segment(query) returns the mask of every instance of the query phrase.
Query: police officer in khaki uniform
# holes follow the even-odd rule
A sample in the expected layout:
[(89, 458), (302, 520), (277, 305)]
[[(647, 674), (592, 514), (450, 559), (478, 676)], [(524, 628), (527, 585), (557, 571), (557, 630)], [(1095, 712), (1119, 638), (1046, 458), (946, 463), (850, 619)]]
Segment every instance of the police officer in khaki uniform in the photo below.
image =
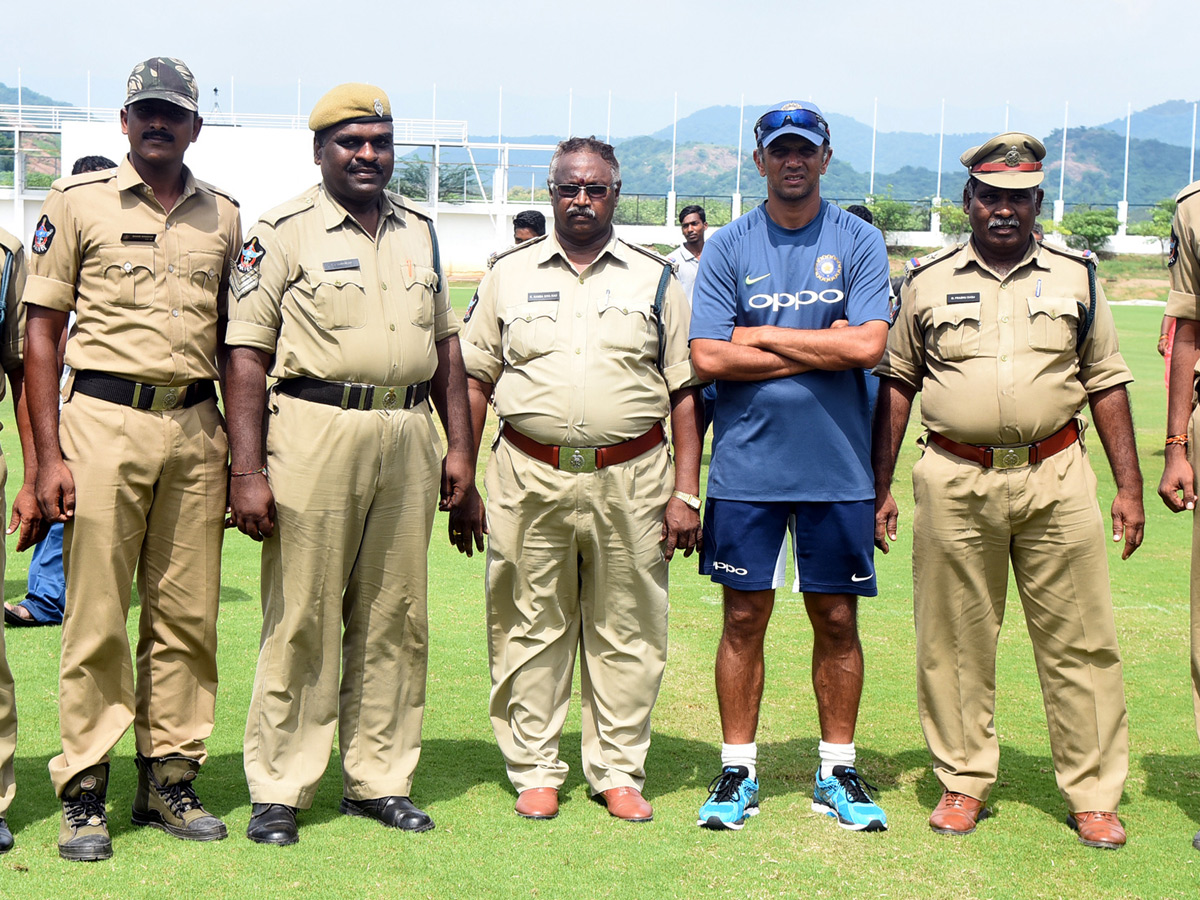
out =
[[(19, 302), (26, 280), (26, 264), (20, 240), (0, 228), (0, 364), (9, 376), (24, 461), (23, 485), (14, 500), (12, 517), (7, 530), (8, 535), (21, 528), (16, 550), (23, 550), (44, 536), (45, 529), (34, 491), (36, 476), (36, 461), (23, 386), (23, 340), (25, 325), (24, 306)], [(13, 677), (5, 657), (4, 630), (0, 625), (0, 854), (13, 848), (13, 836), (5, 820), (5, 814), (14, 797), (15, 786), (13, 761), (16, 747), (17, 724)], [(3, 513), (4, 488), (7, 478), (7, 464), (0, 453), (0, 517)], [(0, 584), (4, 583), (5, 555), (0, 547)], [(0, 399), (5, 386), (0, 380)]]
[(874, 430), (877, 507), (876, 541), (883, 550), (896, 534), (897, 510), (889, 488), (915, 393), (922, 391), (923, 455), (914, 468), (913, 573), (920, 717), (943, 794), (929, 821), (938, 833), (967, 834), (987, 813), (985, 803), (996, 778), (999, 754), (994, 719), (996, 645), (1003, 616), (1010, 559), (1030, 632), (1047, 714), (1057, 784), (1069, 808), (1068, 823), (1088, 847), (1117, 848), (1126, 842), (1116, 811), (1128, 770), (1128, 739), (1121, 664), (1111, 601), (1103, 521), (1082, 435), (1081, 407), (1088, 402), (1118, 486), (1112, 508), (1113, 540), (1124, 539), (1123, 559), (1140, 546), (1144, 520), (1140, 475), (1125, 384), (1133, 380), (1119, 352), (1116, 331), (1090, 256), (1035, 242), (1031, 230), (1041, 207), (1044, 146), (1030, 135), (1008, 132), (968, 151), (960, 159), (970, 174), (962, 199), (973, 232), (970, 241), (910, 264), (886, 354), (875, 372), (883, 378)]
[[(263, 631), (244, 745), (245, 769), (253, 805), (247, 836), (258, 843), (289, 844), (297, 841), (296, 808), (310, 808), (337, 726), (345, 784), (341, 812), (411, 831), (431, 830), (434, 821), (408, 799), (420, 751), (427, 668), (427, 550), (441, 483), (444, 509), (475, 493), (465, 371), (430, 218), (409, 201), (384, 190), (393, 172), (393, 126), (388, 96), (371, 84), (343, 84), (319, 99), (309, 119), (323, 182), (260, 218), (235, 261), (228, 404), (232, 453), (232, 520), (250, 537), (264, 541), (262, 564)], [(444, 421), (449, 446), (445, 466), (430, 410), (430, 398)], [(265, 375), (279, 379), (268, 397)]]
[[(650, 736), (650, 714), (661, 682), (666, 656), (668, 561), (677, 547), (689, 555), (699, 539), (700, 407), (687, 345), (689, 306), (667, 260), (617, 238), (611, 224), (620, 191), (619, 165), (610, 146), (593, 138), (573, 138), (559, 145), (549, 167), (549, 186), (554, 206), (554, 232), (504, 252), (482, 282), (467, 317), (464, 345), (475, 440), (478, 445), (490, 400), (503, 423), (486, 474), (489, 535), (486, 574), (493, 725), (512, 783), (520, 793), (515, 811), (526, 818), (551, 819), (558, 811), (557, 792), (568, 772), (557, 751), (567, 710), (577, 649), (582, 645), (583, 770), (591, 792), (619, 819), (649, 821), (653, 810), (641, 795)], [(464, 551), (483, 546), (479, 529), (451, 514), (451, 539)], [(662, 426), (669, 413), (676, 458), (672, 468)]]
[[(1179, 193), (1172, 229), (1169, 262), (1170, 290), (1165, 315), (1177, 317), (1168, 383), (1167, 433), (1163, 474), (1158, 493), (1172, 512), (1196, 511), (1200, 483), (1196, 479), (1195, 435), (1197, 426), (1195, 383), (1200, 364), (1200, 180), (1189, 185)], [(1200, 528), (1194, 514), (1191, 566), (1191, 671), (1197, 727), (1200, 732)], [(1200, 850), (1199, 831), (1193, 838), (1193, 846)]]
[[(63, 750), (48, 766), (64, 808), (58, 848), (66, 860), (98, 860), (112, 856), (104, 803), (109, 775), (109, 753), (132, 722), (136, 733), (138, 787), (133, 806), (133, 824), (155, 826), (186, 840), (216, 840), (226, 836), (225, 825), (203, 810), (192, 787), (212, 729), (216, 689), (216, 625), (227, 474), (227, 443), (214, 385), (226, 316), (227, 264), (242, 241), (236, 201), (194, 178), (182, 157), (201, 130), (196, 82), (183, 62), (158, 56), (138, 65), (131, 74), (121, 122), (131, 150), (118, 169), (59, 179), (44, 203), (31, 248), (31, 273), (23, 300), (29, 306), (28, 347), (29, 400), (37, 445), (39, 503), (48, 520), (65, 522), (64, 557), (67, 591), (60, 670), (59, 716)], [(60, 418), (58, 340), (71, 310), (78, 315), (65, 360), (75, 373)], [(135, 566), (141, 608), (135, 682), (125, 627)]]

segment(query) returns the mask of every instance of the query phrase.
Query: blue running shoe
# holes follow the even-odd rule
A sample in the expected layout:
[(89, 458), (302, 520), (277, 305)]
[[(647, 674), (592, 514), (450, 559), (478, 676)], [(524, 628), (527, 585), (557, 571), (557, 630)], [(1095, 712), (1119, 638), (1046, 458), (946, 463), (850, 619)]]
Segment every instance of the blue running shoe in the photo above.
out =
[(749, 770), (743, 766), (726, 766), (718, 776), (709, 785), (709, 797), (699, 810), (698, 826), (715, 830), (740, 830), (748, 818), (758, 814), (758, 784), (749, 777)]
[(843, 829), (855, 831), (883, 831), (887, 829), (886, 813), (867, 794), (866, 789), (879, 790), (860, 777), (854, 767), (837, 765), (833, 767), (831, 778), (820, 779), (820, 768), (816, 771), (812, 810), (835, 818)]

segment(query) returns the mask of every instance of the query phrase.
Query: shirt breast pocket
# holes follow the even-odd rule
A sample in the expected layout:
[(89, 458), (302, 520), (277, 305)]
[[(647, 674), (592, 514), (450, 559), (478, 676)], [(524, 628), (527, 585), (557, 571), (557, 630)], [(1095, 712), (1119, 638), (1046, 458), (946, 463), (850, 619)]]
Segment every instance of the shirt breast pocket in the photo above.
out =
[(407, 297), (411, 308), (411, 323), (422, 328), (431, 328), (434, 320), (434, 297), (437, 278), (436, 270), (431, 267), (413, 264), (410, 273), (405, 266), (403, 273), (403, 280), (408, 293)]
[(933, 331), (932, 341), (935, 354), (938, 358), (949, 361), (973, 358), (980, 352), (980, 326), (981, 302), (951, 304), (931, 309)]
[(222, 270), (225, 261), (222, 253), (214, 251), (188, 251), (188, 262), (192, 301), (196, 307), (203, 309), (215, 309)]
[(609, 296), (601, 299), (599, 303), (599, 345), (604, 348), (639, 353), (644, 350), (651, 335), (652, 303), (645, 301), (620, 299)]
[(1079, 313), (1077, 301), (1070, 297), (1029, 297), (1027, 301), (1029, 318), (1029, 344), (1033, 349), (1060, 352), (1073, 348), (1076, 337)]
[(99, 255), (108, 295), (112, 305), (131, 308), (146, 308), (152, 304), (154, 297), (155, 273), (155, 253), (153, 247), (137, 247), (114, 246), (100, 248)]
[(504, 325), (503, 350), (505, 360), (515, 365), (546, 354), (553, 348), (559, 302), (541, 302), (529, 303), (504, 309), (500, 317)]
[(366, 324), (366, 298), (361, 271), (343, 270), (332, 272), (319, 271), (313, 274), (313, 294), (318, 320), (324, 327), (333, 330), (360, 328)]

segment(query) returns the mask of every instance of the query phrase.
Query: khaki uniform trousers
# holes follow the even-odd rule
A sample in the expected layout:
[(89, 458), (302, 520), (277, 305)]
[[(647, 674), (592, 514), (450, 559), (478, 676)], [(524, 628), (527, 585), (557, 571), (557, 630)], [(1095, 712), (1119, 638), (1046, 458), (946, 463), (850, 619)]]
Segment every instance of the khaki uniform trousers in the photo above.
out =
[[(0, 622), (0, 817), (3, 817), (13, 800), (15, 793), (14, 761), (17, 733), (17, 723), (14, 682), (11, 670), (6, 660), (5, 650), (4, 627)], [(7, 478), (7, 462), (0, 453), (0, 520), (7, 521), (4, 517), (7, 512), (4, 490)], [(5, 564), (5, 552), (0, 547), (0, 585), (4, 584)]]
[[(212, 399), (189, 408), (159, 412), (136, 409), (76, 393), (62, 408), (60, 427), (61, 450), (76, 485), (76, 514), (65, 526), (63, 555), (67, 589), (61, 651), (59, 711), (63, 752), (48, 763), (57, 794), (84, 768), (108, 761), (108, 753), (133, 722), (138, 753), (148, 757), (181, 755), (203, 762), (206, 757), (205, 740), (212, 732), (217, 684), (216, 650), (222, 540), (227, 490), (227, 445), (224, 422)], [(140, 608), (135, 682), (126, 627), (135, 567)]]
[(1096, 499), (1096, 481), (1081, 442), (1032, 467), (984, 470), (929, 443), (913, 471), (914, 492), (913, 559), (919, 712), (937, 778), (945, 788), (985, 801), (997, 777), (999, 750), (994, 720), (996, 648), (1004, 613), (1010, 558), (1031, 639), (1043, 697), (1058, 788), (1071, 811), (1117, 810), (1128, 769), (1128, 731), (1121, 664), (1109, 586), (1104, 522)]
[(588, 473), (563, 472), (529, 457), (501, 438), (493, 451), (486, 475), (489, 538), (487, 559), (488, 631), (492, 685), (490, 715), (511, 783), (519, 791), (539, 787), (560, 787), (569, 767), (558, 758), (559, 743), (568, 708), (577, 648), (581, 646), (582, 759), (584, 776), (594, 794), (622, 785), (642, 789), (650, 740), (650, 716), (662, 679), (667, 652), (668, 568), (660, 544), (663, 515), (674, 484), (666, 445), (628, 462)]
[(335, 726), (338, 730), (345, 796), (356, 801), (409, 793), (420, 753), (427, 670), (427, 556), (441, 474), (441, 447), (427, 403), (410, 410), (374, 411), (347, 410), (277, 394), (271, 396), (267, 438), (269, 477), (277, 508), (275, 533), (262, 545), (263, 630), (244, 744), (244, 765), (252, 801), (309, 808), (329, 760)]

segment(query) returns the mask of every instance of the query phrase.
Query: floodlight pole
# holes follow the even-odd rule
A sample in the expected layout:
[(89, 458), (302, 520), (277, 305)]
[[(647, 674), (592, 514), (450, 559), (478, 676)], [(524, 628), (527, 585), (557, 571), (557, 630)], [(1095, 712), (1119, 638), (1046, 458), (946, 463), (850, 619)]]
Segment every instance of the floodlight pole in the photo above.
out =
[(931, 204), (930, 230), (935, 233), (940, 233), (941, 229), (940, 209), (941, 203), (941, 187), (943, 163), (945, 106), (945, 98), (941, 102), (941, 109), (939, 131), (939, 144), (937, 170), (937, 184), (935, 194)]
[(675, 220), (675, 213), (677, 197), (675, 187), (678, 108), (678, 95), (677, 90), (674, 95), (673, 110), (672, 139), (671, 168), (670, 190), (667, 197), (666, 212), (666, 225), (670, 226)]
[(611, 143), (611, 121), (612, 99), (612, 92), (610, 88), (608, 92), (607, 107), (606, 130), (605, 143)]
[(739, 119), (737, 132), (738, 136), (738, 150), (735, 165), (735, 191), (731, 199), (731, 221), (741, 215), (741, 207), (740, 176), (742, 164), (744, 121), (744, 93), (740, 95), (739, 108)]
[(878, 103), (877, 96), (874, 100), (872, 132), (871, 157), (871, 163), (868, 195), (874, 196), (874, 185), (876, 154), (877, 119)]
[(1067, 153), (1067, 135), (1069, 116), (1069, 101), (1064, 102), (1064, 124), (1062, 138), (1062, 150), (1060, 168), (1060, 188), (1059, 195), (1054, 204), (1054, 211), (1053, 220), (1055, 224), (1061, 224), (1065, 208), (1064, 196), (1065, 184), (1065, 165)]
[(1118, 205), (1117, 217), (1119, 225), (1117, 235), (1122, 237), (1127, 233), (1128, 215), (1128, 181), (1130, 146), (1131, 124), (1131, 101), (1127, 105), (1127, 123), (1125, 141), (1125, 151), (1123, 185), (1123, 199)]
[(1189, 184), (1194, 180), (1194, 167), (1196, 148), (1197, 114), (1197, 103), (1193, 102), (1193, 116), (1191, 146), (1191, 152), (1189, 166)]

